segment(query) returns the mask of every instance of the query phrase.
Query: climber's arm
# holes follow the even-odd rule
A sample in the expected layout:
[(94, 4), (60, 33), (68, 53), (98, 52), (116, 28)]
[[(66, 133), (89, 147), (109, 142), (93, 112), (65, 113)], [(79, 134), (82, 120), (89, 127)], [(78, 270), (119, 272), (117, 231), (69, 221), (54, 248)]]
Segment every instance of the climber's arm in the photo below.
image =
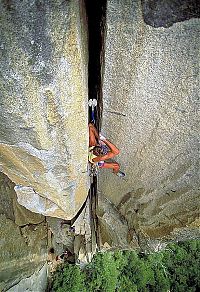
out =
[(120, 153), (119, 149), (117, 147), (104, 137), (103, 141), (110, 149), (110, 151), (106, 154), (102, 156), (99, 156), (93, 159), (94, 162), (98, 162), (103, 160), (103, 161), (114, 157)]

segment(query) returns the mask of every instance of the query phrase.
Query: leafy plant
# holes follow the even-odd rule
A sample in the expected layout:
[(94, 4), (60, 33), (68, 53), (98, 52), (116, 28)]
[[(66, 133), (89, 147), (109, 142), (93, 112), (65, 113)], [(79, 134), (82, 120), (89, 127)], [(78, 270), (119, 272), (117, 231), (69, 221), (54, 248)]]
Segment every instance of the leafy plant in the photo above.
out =
[(141, 254), (131, 251), (122, 251), (99, 253), (96, 254), (91, 262), (82, 270), (76, 266), (67, 264), (57, 270), (54, 277), (52, 290), (56, 292), (85, 292), (83, 291), (92, 292), (127, 292), (165, 292), (169, 291), (180, 292), (184, 291), (191, 292), (200, 291), (200, 241), (194, 241), (182, 242), (178, 244), (171, 244), (167, 246), (166, 250), (148, 255)]
[(58, 268), (54, 276), (53, 283), (53, 291), (60, 292), (69, 292), (67, 291), (76, 292), (81, 291), (85, 292), (86, 291), (85, 286), (85, 281), (84, 274), (79, 267), (75, 266), (76, 265), (65, 264), (65, 265)]

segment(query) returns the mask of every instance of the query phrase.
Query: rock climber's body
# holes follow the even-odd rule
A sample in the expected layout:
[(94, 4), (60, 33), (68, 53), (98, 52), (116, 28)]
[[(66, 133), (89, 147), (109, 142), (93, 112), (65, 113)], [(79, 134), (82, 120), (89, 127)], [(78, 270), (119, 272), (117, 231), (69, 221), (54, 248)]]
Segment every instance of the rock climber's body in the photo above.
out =
[[(125, 174), (119, 170), (120, 168), (119, 164), (116, 162), (110, 162), (104, 161), (114, 157), (120, 153), (119, 149), (113, 144), (109, 141), (103, 136), (101, 134), (99, 135), (96, 129), (92, 123), (89, 123), (89, 160), (92, 164), (96, 164), (99, 168), (109, 168), (113, 170), (113, 173), (117, 174), (119, 176), (124, 178)], [(108, 149), (107, 153), (103, 153), (102, 147), (101, 147), (100, 143), (106, 145)]]

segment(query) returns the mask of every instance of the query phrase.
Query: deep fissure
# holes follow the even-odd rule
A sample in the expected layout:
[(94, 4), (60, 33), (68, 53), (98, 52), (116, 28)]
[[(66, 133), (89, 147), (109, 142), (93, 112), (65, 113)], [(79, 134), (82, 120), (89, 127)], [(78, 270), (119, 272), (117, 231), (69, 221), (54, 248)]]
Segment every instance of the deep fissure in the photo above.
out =
[[(96, 127), (99, 129), (101, 123), (102, 107), (102, 84), (104, 57), (104, 52), (105, 30), (106, 8), (107, 0), (100, 0), (96, 1), (92, 0), (85, 0), (88, 26), (88, 37), (89, 35), (88, 44), (89, 59), (88, 66), (88, 95), (89, 99), (97, 99), (98, 103), (96, 109)], [(91, 119), (91, 107), (89, 113), (89, 119)]]
[[(88, 28), (88, 51), (89, 55), (88, 68), (88, 99), (97, 99), (97, 105), (95, 109), (95, 126), (99, 131), (101, 124), (101, 119), (103, 106), (102, 93), (102, 82), (104, 66), (104, 48), (105, 34), (106, 12), (106, 7), (107, 1), (105, 0), (93, 1), (95, 0), (85, 0)], [(99, 242), (98, 219), (96, 212), (98, 202), (97, 195), (97, 177), (93, 176), (91, 183), (89, 194), (90, 205), (91, 223), (92, 236), (91, 239), (96, 245), (99, 249)], [(89, 123), (92, 118), (91, 106), (89, 109)]]
[[(96, 118), (95, 121), (95, 125), (99, 131), (101, 121), (102, 111), (103, 107), (102, 94), (102, 83), (104, 64), (104, 51), (105, 31), (106, 9), (107, 0), (101, 0), (97, 1), (91, 0), (85, 0), (86, 13), (87, 17), (88, 31), (88, 78), (88, 99), (97, 99), (97, 106), (95, 109), (95, 114)], [(93, 219), (97, 219), (92, 209), (93, 207), (96, 208), (97, 200), (97, 178), (93, 176), (93, 182), (91, 183), (90, 190), (88, 196), (90, 197), (91, 205), (91, 212)], [(86, 200), (80, 209), (77, 213), (69, 222), (72, 226), (76, 220), (79, 216), (85, 207), (87, 199)], [(89, 123), (91, 120), (91, 108), (89, 108)], [(66, 219), (66, 223), (68, 222)]]

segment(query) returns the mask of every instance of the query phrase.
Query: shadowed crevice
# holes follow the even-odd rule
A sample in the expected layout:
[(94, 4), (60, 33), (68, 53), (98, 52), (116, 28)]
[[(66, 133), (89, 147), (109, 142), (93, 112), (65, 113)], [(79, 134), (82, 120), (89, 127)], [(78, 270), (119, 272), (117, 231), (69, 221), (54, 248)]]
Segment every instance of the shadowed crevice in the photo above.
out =
[(198, 0), (145, 0), (141, 0), (142, 6), (142, 10), (143, 16), (145, 23), (153, 27), (169, 27), (173, 25), (174, 23), (183, 21), (188, 20), (192, 18), (200, 18), (200, 1)]
[[(104, 66), (104, 49), (105, 33), (106, 11), (106, 6), (107, 0), (100, 0), (96, 1), (92, 0), (85, 0), (87, 17), (89, 38), (88, 49), (89, 53), (88, 76), (88, 91), (89, 99), (97, 99), (98, 102), (96, 116), (96, 126), (98, 129), (101, 122), (102, 111), (102, 81)], [(89, 116), (92, 114), (89, 112)]]

